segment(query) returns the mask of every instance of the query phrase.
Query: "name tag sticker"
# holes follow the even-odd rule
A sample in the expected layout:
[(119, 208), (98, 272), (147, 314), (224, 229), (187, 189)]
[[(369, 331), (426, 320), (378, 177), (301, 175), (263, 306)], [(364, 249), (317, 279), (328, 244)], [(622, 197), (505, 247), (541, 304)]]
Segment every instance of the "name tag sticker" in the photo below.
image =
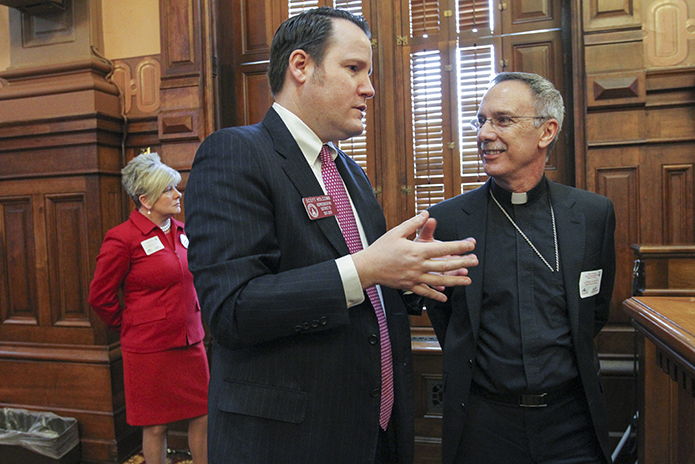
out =
[(143, 241), (142, 240), (141, 244), (145, 252), (148, 256), (164, 248), (164, 247), (159, 238), (156, 236)]
[(181, 234), (180, 236), (180, 240), (183, 246), (187, 249), (189, 245), (189, 240), (185, 234)]
[(600, 290), (601, 283), (602, 269), (598, 269), (600, 270), (585, 271), (580, 274), (579, 286), (580, 296), (581, 298), (585, 298), (593, 296), (598, 294)]
[(315, 220), (336, 215), (336, 209), (334, 204), (330, 195), (323, 195), (325, 196), (306, 197), (301, 199), (304, 205), (308, 215), (311, 220)]

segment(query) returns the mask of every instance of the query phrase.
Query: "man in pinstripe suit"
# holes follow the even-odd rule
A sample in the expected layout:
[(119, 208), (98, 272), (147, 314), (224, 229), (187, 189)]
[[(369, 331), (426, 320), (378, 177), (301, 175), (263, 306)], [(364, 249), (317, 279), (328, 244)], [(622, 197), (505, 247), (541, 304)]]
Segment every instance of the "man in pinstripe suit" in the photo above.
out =
[[(460, 256), (473, 250), (474, 241), (433, 242), (434, 223), (424, 213), (387, 232), (384, 216), (362, 169), (331, 143), (363, 133), (362, 116), (374, 91), (370, 81), (371, 51), (367, 22), (346, 12), (323, 7), (291, 18), (280, 27), (273, 40), (268, 74), (275, 103), (259, 125), (223, 129), (208, 137), (198, 150), (185, 192), (186, 227), (190, 242), (189, 259), (204, 316), (214, 337), (209, 404), (209, 463), (275, 463), (411, 463), (413, 458), (413, 410), (409, 320), (401, 289), (439, 300), (443, 286), (469, 285), (465, 267), (478, 264), (474, 255)], [(351, 255), (331, 205), (313, 216), (309, 205), (326, 196), (319, 155), (326, 144), (349, 196), (363, 248)], [(381, 345), (385, 342), (391, 345), (394, 401), (385, 425), (381, 426)], [(380, 339), (375, 307), (383, 307), (388, 325), (388, 340)], [(379, 303), (372, 305), (364, 290), (377, 285)], [(411, 242), (406, 238), (424, 226), (421, 238)]]

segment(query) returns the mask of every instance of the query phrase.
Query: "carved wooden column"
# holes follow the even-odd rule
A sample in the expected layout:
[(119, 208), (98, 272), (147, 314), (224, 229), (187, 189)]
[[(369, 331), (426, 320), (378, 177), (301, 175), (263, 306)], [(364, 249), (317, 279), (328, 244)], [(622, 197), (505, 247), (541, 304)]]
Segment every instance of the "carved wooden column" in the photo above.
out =
[(0, 74), (0, 406), (52, 412), (79, 420), (82, 463), (118, 463), (139, 446), (140, 430), (126, 425), (120, 345), (117, 334), (108, 331), (88, 307), (88, 290), (104, 233), (125, 219), (120, 182), (122, 125), (118, 88), (106, 79), (112, 68), (98, 53), (100, 42), (100, 0), (65, 0), (66, 11), (43, 17), (28, 16), (10, 8), (11, 48), (11, 68)]

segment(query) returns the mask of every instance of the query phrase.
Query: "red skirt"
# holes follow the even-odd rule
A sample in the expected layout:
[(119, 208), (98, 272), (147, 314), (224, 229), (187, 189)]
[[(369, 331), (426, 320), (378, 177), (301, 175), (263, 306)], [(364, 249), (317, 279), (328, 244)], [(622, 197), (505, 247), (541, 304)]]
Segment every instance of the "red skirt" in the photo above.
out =
[(126, 418), (129, 425), (136, 426), (161, 425), (180, 420), (189, 419), (207, 414), (207, 403), (209, 376), (209, 368), (203, 341), (192, 345), (153, 353), (138, 353), (122, 351), (126, 405)]

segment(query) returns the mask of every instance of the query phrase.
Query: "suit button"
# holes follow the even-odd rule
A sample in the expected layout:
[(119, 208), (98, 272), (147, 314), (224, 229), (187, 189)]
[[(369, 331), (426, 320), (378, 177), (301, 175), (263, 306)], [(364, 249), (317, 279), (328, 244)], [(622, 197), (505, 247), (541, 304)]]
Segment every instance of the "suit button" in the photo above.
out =
[(474, 362), (471, 358), (469, 361), (469, 367), (472, 368), (473, 368)]
[(319, 325), (319, 321), (317, 320), (313, 320), (311, 324), (312, 329), (313, 328), (317, 328)]
[(303, 327), (305, 330), (309, 330), (311, 326), (310, 326), (309, 322), (305, 322), (303, 325)]
[(368, 340), (371, 345), (375, 345), (378, 344), (379, 340), (379, 337), (375, 334), (373, 334), (369, 336)]
[(370, 393), (371, 397), (376, 398), (380, 396), (381, 392), (382, 391), (378, 388), (374, 390)]
[(295, 326), (295, 331), (297, 332), (301, 332), (303, 329), (304, 328), (300, 325), (296, 325), (298, 326)]
[(320, 318), (320, 324), (325, 326), (327, 324), (328, 320), (329, 319), (325, 316), (324, 316)]

